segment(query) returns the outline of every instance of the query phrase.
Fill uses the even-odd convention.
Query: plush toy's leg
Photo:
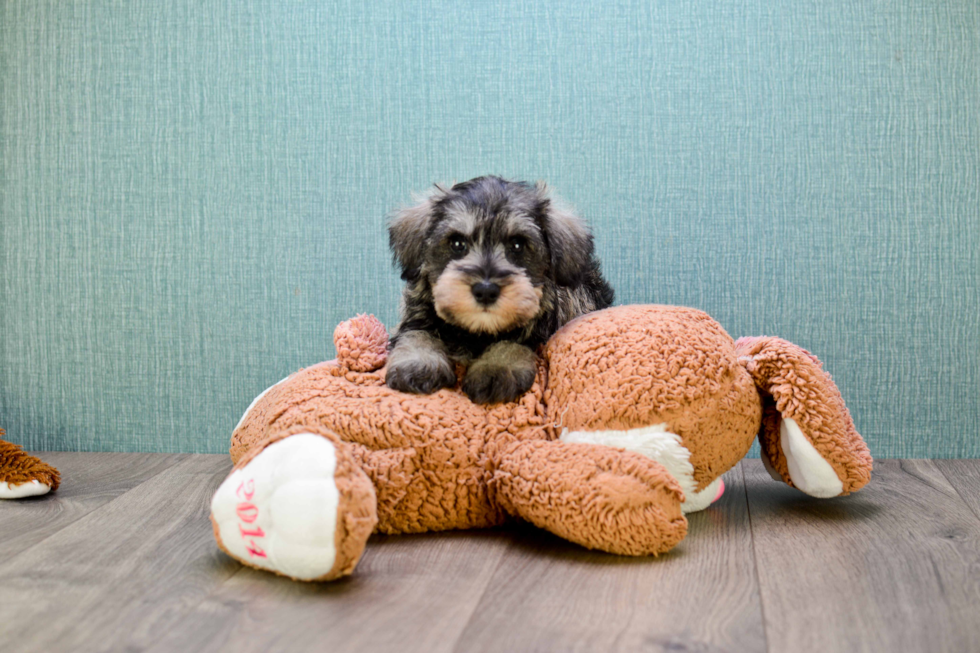
[[[12,499],[42,495],[56,490],[60,483],[60,474],[56,469],[23,451],[21,447],[3,440],[4,431],[0,428],[0,499]]]
[[[377,518],[376,532],[388,534],[417,533],[445,529],[457,526],[450,516],[454,511],[465,518],[469,513],[466,508],[473,507],[471,485],[458,485],[456,477],[440,477],[439,481],[433,481],[438,472],[419,466],[419,454],[412,448],[374,450],[357,443],[348,443],[349,449],[354,458],[373,484],[377,499]],[[471,521],[460,525],[465,528],[473,526]],[[485,524],[474,524],[478,527]]]
[[[724,484],[720,475],[699,492],[694,477],[694,468],[690,461],[690,451],[684,446],[680,437],[668,431],[666,422],[653,425],[625,430],[581,431],[563,431],[559,439],[564,442],[602,445],[639,453],[659,463],[677,480],[684,494],[685,499],[681,505],[682,513],[687,514],[703,510],[723,495]]]
[[[753,377],[763,399],[763,421],[760,437],[763,463],[772,476],[812,496],[824,498],[848,494],[862,488],[870,479],[872,461],[869,451],[856,429],[836,385],[815,357],[805,350],[779,338],[742,338],[735,344],[739,359]]]
[[[687,522],[681,511],[682,492],[676,480],[659,464],[640,454],[604,446],[556,441],[527,441],[513,444],[502,454],[492,481],[497,500],[505,510],[555,534],[586,547],[624,555],[654,555],[668,551],[686,536]]]
[[[375,492],[372,483],[354,460],[345,444],[332,433],[311,433],[298,429],[269,438],[241,459],[213,497],[211,516],[217,542],[224,551],[244,564],[303,580],[331,580],[352,572],[377,521]]]

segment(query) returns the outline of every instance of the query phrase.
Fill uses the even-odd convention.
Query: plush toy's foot
[[[0,499],[13,499],[43,495],[57,489],[60,483],[60,474],[55,468],[26,453],[16,444],[0,440]],[[0,428],[0,438],[5,434]]]
[[[763,422],[759,437],[764,465],[772,476],[814,497],[829,498],[857,491],[870,480],[872,460],[866,445],[856,430],[850,415],[834,382],[814,356],[796,345],[777,338],[741,338],[736,344],[739,360],[751,374],[763,397]]]
[[[268,570],[300,580],[329,580],[351,573],[377,520],[374,488],[367,476],[353,461],[343,444],[336,437],[307,433],[271,438],[270,443],[243,459],[218,489],[212,501],[212,521],[217,542],[224,551],[244,564]]]
[[[722,477],[718,477],[707,486],[700,492],[696,492],[689,496],[686,494],[686,499],[682,506],[682,510],[685,514],[689,514],[703,510],[719,500],[722,496],[725,489],[725,485]]]

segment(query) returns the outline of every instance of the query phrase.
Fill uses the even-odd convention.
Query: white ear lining
[[[843,483],[834,470],[807,439],[795,420],[786,418],[780,422],[780,444],[787,461],[789,473],[794,485],[806,494],[819,498],[828,498],[840,495],[843,491]]]

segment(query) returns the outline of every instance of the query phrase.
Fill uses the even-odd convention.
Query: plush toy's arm
[[[763,399],[763,424],[759,435],[764,463],[774,477],[813,496],[828,497],[848,494],[862,488],[870,479],[872,460],[866,445],[857,431],[836,385],[816,357],[805,350],[782,339],[771,337],[741,338],[735,343],[740,362],[752,376]]]
[[[56,490],[60,483],[60,474],[56,469],[23,451],[19,446],[3,440],[4,431],[0,428],[0,499],[11,499],[42,495]]]
[[[590,548],[623,555],[654,555],[668,551],[686,536],[687,522],[681,512],[682,492],[676,480],[659,464],[640,454],[597,445],[535,440],[515,443],[509,446],[500,457],[492,482],[498,503],[508,512],[564,538]]]

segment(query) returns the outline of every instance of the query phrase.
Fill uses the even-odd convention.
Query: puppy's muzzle
[[[500,296],[501,290],[499,285],[491,281],[485,280],[473,284],[470,288],[475,299],[480,305],[489,306],[495,303]]]

